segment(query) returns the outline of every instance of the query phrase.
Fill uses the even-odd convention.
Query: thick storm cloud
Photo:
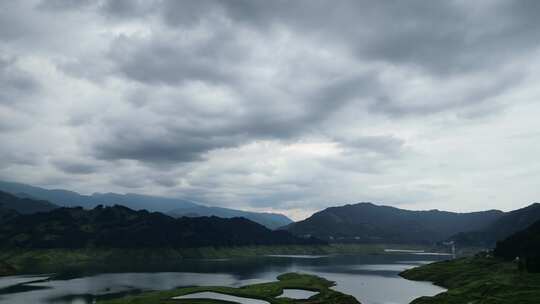
[[[323,207],[352,202],[371,201],[417,209],[476,210],[488,208],[511,209],[538,200],[539,190],[532,183],[540,177],[537,157],[540,147],[537,118],[540,113],[538,81],[540,74],[540,6],[537,1],[337,1],[142,1],[112,1],[32,0],[0,3],[0,179],[88,192],[99,191],[138,192],[187,198],[211,205],[282,212],[299,219]]]

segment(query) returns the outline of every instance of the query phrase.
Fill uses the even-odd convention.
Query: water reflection
[[[294,299],[308,299],[313,296],[319,293],[317,292],[310,291],[299,289],[283,289],[283,292],[279,297]]]
[[[334,289],[354,296],[365,304],[381,304],[408,303],[419,296],[436,294],[444,290],[429,283],[408,281],[396,275],[402,270],[431,261],[440,259],[443,257],[432,256],[428,257],[409,254],[394,254],[388,255],[324,256],[312,257],[278,256],[244,259],[212,260],[186,260],[173,266],[169,265],[154,268],[155,272],[119,273],[103,273],[89,274],[89,271],[100,272],[107,271],[112,272],[119,271],[115,268],[82,270],[78,277],[74,271],[61,279],[39,281],[40,278],[15,277],[0,278],[0,300],[0,304],[45,303],[71,304],[78,303],[89,304],[96,300],[151,290],[164,290],[182,286],[205,285],[215,285],[236,287],[250,284],[273,281],[280,274],[287,272],[299,272],[315,274],[336,282]],[[24,286],[27,290],[12,288]],[[25,284],[26,280],[34,282]]]
[[[198,293],[190,294],[182,296],[175,297],[172,299],[212,299],[243,304],[270,304],[269,302],[261,300],[249,298],[233,296],[214,292],[200,292]]]

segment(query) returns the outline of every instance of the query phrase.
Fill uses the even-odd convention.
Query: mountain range
[[[99,205],[111,206],[116,205],[122,205],[135,210],[142,210],[155,211],[169,214],[175,217],[187,216],[188,217],[215,216],[224,218],[243,217],[273,229],[292,223],[292,220],[281,214],[251,212],[227,208],[213,207],[205,206],[185,199],[154,196],[135,194],[130,193],[126,194],[108,193],[95,193],[91,195],[83,195],[72,191],[60,189],[47,189],[19,183],[0,181],[0,191],[4,191],[22,198],[29,198],[39,200],[45,200],[62,207],[75,207],[80,206],[86,209],[91,209]]]
[[[90,210],[79,207],[68,208],[64,207],[45,212],[21,215],[17,214],[6,218],[2,218],[0,225],[0,248],[158,248],[186,248],[214,246],[279,245],[304,244],[325,244],[321,240],[298,238],[286,231],[273,231],[261,225],[244,218],[232,218],[228,219],[216,217],[176,218],[157,212],[149,212],[145,210],[136,211],[123,206],[116,205],[111,207],[98,206]]]
[[[461,243],[456,236],[463,232],[486,231],[474,245],[482,245],[489,246],[494,245],[494,241],[502,239],[514,232],[528,226],[532,221],[540,219],[540,214],[537,204],[512,212],[507,213],[497,210],[466,213],[458,213],[435,210],[423,211],[412,211],[386,206],[380,206],[370,203],[359,203],[357,204],[327,208],[302,221],[291,224],[283,228],[299,236],[311,236],[332,242],[388,243],[433,243],[448,240],[455,240]]]
[[[4,192],[0,191],[0,209],[7,210],[11,210],[21,214],[30,214],[38,212],[43,212],[50,211],[54,209],[60,207],[44,200],[36,200],[28,198],[21,198],[11,194]]]
[[[272,229],[286,230],[298,237],[307,238],[314,237],[331,243],[408,243],[429,244],[452,241],[459,246],[478,246],[491,249],[496,243],[540,220],[540,204],[536,203],[523,208],[508,212],[493,210],[465,213],[448,212],[439,210],[413,211],[387,206],[376,205],[372,203],[361,203],[327,208],[314,214],[305,220],[294,223],[284,215],[250,212],[224,208],[204,206],[187,200],[132,194],[100,193],[89,195],[82,195],[68,190],[50,190],[18,183],[0,182],[0,190],[5,190],[15,194],[0,193],[0,220],[10,219],[19,214],[28,214],[44,211],[50,211],[59,207],[74,207],[79,206],[92,211],[97,205],[113,206],[118,204],[134,209],[165,213],[173,218],[193,218],[215,216],[222,218],[231,218],[242,217]]]

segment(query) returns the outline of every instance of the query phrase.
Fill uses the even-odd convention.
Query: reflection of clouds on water
[[[417,253],[412,253],[410,254],[418,255],[435,256],[452,256],[452,254],[448,253],[429,252],[419,252]]]
[[[397,253],[417,255],[436,256],[452,256],[452,254],[451,253],[433,252],[426,252],[423,250],[416,250],[396,249],[385,249],[384,251],[387,253]]]
[[[19,284],[27,282],[31,282],[34,281],[47,279],[50,276],[44,275],[46,276],[38,275],[23,275],[19,276],[0,277],[0,289]]]
[[[269,302],[261,300],[249,298],[235,296],[229,295],[213,292],[201,292],[175,297],[172,298],[176,300],[183,299],[212,299],[233,302],[241,304],[269,304]]]
[[[360,270],[375,271],[391,271],[400,272],[417,266],[418,265],[404,264],[371,264],[369,265],[358,265],[353,268]]]
[[[283,289],[283,293],[279,296],[277,297],[282,298],[299,299],[308,299],[313,296],[317,294],[318,294],[318,292],[310,291],[299,289]]]
[[[414,253],[423,253],[426,251],[422,250],[418,250],[402,249],[384,249],[385,252],[390,253],[409,253],[407,254]]]
[[[418,282],[406,280],[396,275],[392,276],[383,276],[367,274],[362,275],[354,274],[338,274],[334,273],[326,276],[329,280],[335,281],[337,284],[333,289],[344,293],[354,295],[362,304],[370,304],[393,303],[406,304],[411,302],[412,300],[421,296],[432,296],[446,290],[427,282]]]
[[[417,261],[412,260],[408,260],[406,261],[399,261],[396,263],[405,264],[412,264],[416,266],[421,265],[430,264],[428,263],[433,263],[433,261],[425,260],[415,260]]]
[[[4,299],[0,300],[1,304],[52,303],[73,303],[74,300],[84,304],[88,304],[92,303],[93,296],[102,296],[108,294],[123,294],[132,291],[157,290],[173,289],[180,286],[197,285],[206,285],[211,282],[214,285],[231,286],[246,285],[237,280],[233,275],[229,274],[171,273],[116,273],[112,274],[101,274],[87,277],[64,280],[54,280],[31,284],[32,286],[49,287],[48,289],[5,295]]]
[[[268,257],[284,258],[303,259],[316,259],[329,257],[329,255],[265,255]]]

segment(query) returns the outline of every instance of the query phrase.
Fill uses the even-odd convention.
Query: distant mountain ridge
[[[75,207],[80,206],[87,209],[91,209],[99,205],[111,206],[116,204],[126,206],[132,209],[139,210],[143,209],[165,213],[169,213],[174,216],[178,217],[185,216],[193,217],[202,216],[216,216],[226,218],[239,217],[243,217],[273,229],[292,223],[292,220],[281,214],[251,212],[233,209],[204,206],[188,200],[176,198],[170,198],[137,194],[97,193],[90,195],[82,195],[76,192],[60,189],[46,189],[25,184],[2,181],[0,181],[0,190],[22,197],[46,200],[63,207]]]
[[[39,212],[43,212],[50,211],[54,209],[60,207],[44,200],[36,200],[28,198],[23,198],[1,191],[0,192],[0,208],[6,210],[12,210],[22,214],[29,214]]]
[[[534,223],[540,220],[540,203],[534,203],[529,206],[505,213],[504,215],[489,225],[480,229],[473,231],[461,232],[449,238],[461,245],[471,246],[469,245],[491,247],[495,245],[497,241],[503,240],[513,234],[527,228]]]
[[[99,206],[90,210],[86,210],[81,207],[69,208],[58,208],[51,211],[25,215],[19,215],[2,221],[0,228],[0,248],[190,248],[212,246],[280,245],[306,244],[325,244],[319,240],[298,238],[285,231],[274,231],[244,218],[233,218],[227,219],[216,217],[181,218],[177,219],[158,212],[136,211],[123,206],[116,205],[111,207]]]
[[[224,218],[243,217],[272,229],[278,228],[293,222],[289,218],[284,215],[275,213],[264,213],[244,211],[219,207],[213,207],[198,205],[198,206],[175,209],[166,213],[169,215],[175,217],[184,217],[219,216]]]
[[[458,213],[435,210],[423,211],[411,211],[388,206],[380,206],[370,203],[360,203],[328,208],[316,213],[307,219],[284,227],[287,230],[298,236],[312,236],[332,242],[390,243],[431,243],[441,241],[461,231],[471,231],[483,228],[500,218],[504,213],[498,210],[466,213]]]

